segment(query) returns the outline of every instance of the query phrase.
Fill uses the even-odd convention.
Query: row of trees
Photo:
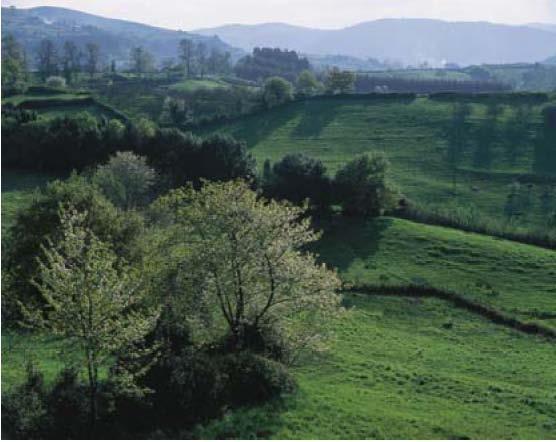
[[[81,171],[91,166],[105,161],[118,150],[125,149],[146,156],[149,163],[165,175],[168,186],[175,187],[190,182],[199,183],[201,179],[224,180],[239,178],[249,179],[255,177],[255,163],[244,143],[240,143],[229,137],[217,135],[206,138],[200,138],[174,128],[160,129],[149,120],[142,119],[135,123],[129,122],[125,124],[117,120],[98,119],[86,113],[46,120],[36,119],[35,113],[19,110],[3,110],[2,131],[5,149],[2,158],[3,167],[24,169],[55,173],[68,173],[74,169]]]
[[[355,82],[355,90],[359,93],[382,92],[407,93],[422,93],[424,94],[451,91],[449,92],[468,93],[505,92],[512,90],[509,85],[498,82],[480,79],[466,80],[433,79],[419,78],[399,78],[375,74],[373,75],[357,74]]]
[[[39,44],[36,53],[36,65],[40,78],[44,81],[51,77],[62,76],[68,84],[72,84],[80,73],[88,73],[91,77],[102,70],[102,59],[99,45],[93,42],[87,43],[84,47],[80,47],[70,40],[66,41],[59,49],[52,40],[44,39]],[[3,64],[7,69],[1,77],[7,88],[11,89],[16,85],[21,83],[26,79],[28,67],[24,50],[12,35],[7,35],[3,40]],[[131,50],[129,63],[132,70],[139,73],[151,72],[154,68],[154,63],[152,55],[142,47],[136,47]],[[110,68],[112,72],[116,72],[116,64],[113,60]]]
[[[92,76],[101,71],[103,67],[102,56],[99,45],[93,42],[87,43],[84,47],[80,47],[70,40],[64,42],[63,47],[58,47],[51,39],[43,39],[39,44],[35,55],[37,70],[42,81],[54,76],[63,76],[68,84],[73,83],[79,74],[85,72]],[[161,70],[166,72],[179,71],[184,72],[186,77],[198,76],[202,77],[206,74],[227,73],[231,72],[231,54],[213,48],[209,50],[208,45],[202,41],[196,42],[190,39],[184,39],[179,43],[178,54],[181,65],[176,66],[173,60],[169,59],[162,61]],[[25,81],[28,68],[27,57],[23,48],[11,34],[2,38],[3,88],[8,92],[14,89],[22,90],[22,85]],[[156,68],[155,58],[145,47],[137,46],[130,50],[128,65],[131,72],[142,74],[154,72]],[[112,60],[109,69],[113,74],[117,71],[116,61]]]
[[[37,50],[36,59],[38,72],[43,82],[49,77],[63,74],[67,82],[70,84],[78,73],[85,72],[92,76],[100,71],[101,56],[99,46],[92,42],[86,44],[84,48],[79,48],[73,41],[66,41],[61,49],[57,48],[55,44],[49,39],[45,39],[41,41]]]
[[[178,56],[181,62],[184,73],[187,78],[198,75],[202,78],[208,73],[212,74],[221,73],[229,73],[231,70],[231,56],[229,52],[224,52],[213,48],[209,51],[207,44],[201,41],[197,42],[188,38],[180,40],[178,51]]]
[[[262,97],[262,102],[266,108],[271,108],[292,100],[296,94],[303,97],[309,97],[324,93],[331,94],[342,94],[352,92],[355,76],[352,72],[344,71],[334,68],[327,73],[324,79],[324,83],[318,80],[312,71],[307,69],[302,71],[297,78],[294,85],[284,78],[278,76],[274,76],[266,79],[263,86]]]

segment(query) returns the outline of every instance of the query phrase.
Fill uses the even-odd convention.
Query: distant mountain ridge
[[[177,58],[178,42],[185,37],[197,41],[204,41],[208,47],[231,52],[237,59],[243,52],[221,41],[218,37],[207,37],[181,31],[171,30],[119,19],[105,18],[75,10],[55,7],[39,7],[27,9],[6,8],[2,6],[2,35],[13,34],[18,41],[22,43],[32,58],[41,40],[47,38],[52,40],[60,47],[66,40],[71,40],[81,47],[90,42],[98,43],[105,60],[116,59],[122,61],[128,58],[131,48],[137,46],[142,46],[152,53],[156,60],[160,61],[167,58]]]
[[[556,24],[544,23],[531,23],[526,26],[530,27],[547,31],[552,32],[556,32]]]
[[[556,33],[549,30],[552,25],[520,26],[503,25],[484,22],[450,22],[428,19],[382,19],[335,30],[314,29],[278,23],[271,23],[256,25],[228,25],[215,28],[195,30],[199,34],[209,36],[217,36],[231,45],[249,51],[255,46],[273,46],[292,49],[307,54],[321,55],[338,54],[365,59],[393,60],[414,65],[425,62],[434,65],[450,62],[467,65],[488,63],[492,64],[499,63],[539,62],[553,55],[556,47]]]

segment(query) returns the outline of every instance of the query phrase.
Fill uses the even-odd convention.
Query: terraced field
[[[12,96],[2,99],[2,105],[12,105],[35,111],[41,116],[45,118],[49,118],[62,117],[69,114],[74,114],[80,112],[87,112],[96,117],[101,117],[123,119],[123,115],[117,112],[94,99],[87,92],[73,91],[54,90],[50,92],[44,90],[36,91],[32,90],[24,94]]]

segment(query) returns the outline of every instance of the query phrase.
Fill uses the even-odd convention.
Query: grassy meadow
[[[247,142],[261,167],[266,158],[275,163],[288,153],[303,153],[322,160],[331,174],[356,155],[371,151],[384,151],[392,164],[391,178],[406,196],[430,207],[462,208],[472,214],[504,220],[504,207],[513,182],[519,175],[531,173],[533,161],[533,146],[524,147],[514,166],[506,160],[502,144],[494,147],[495,159],[490,171],[472,169],[471,157],[474,146],[470,145],[457,175],[457,188],[454,196],[453,177],[445,161],[446,144],[444,129],[451,119],[452,104],[421,98],[411,101],[371,98],[323,98],[288,104],[265,113],[249,116],[228,124],[204,128],[204,132],[217,132],[228,133]],[[546,217],[541,209],[540,198],[546,187],[556,186],[556,178],[545,184],[533,184],[528,190],[532,208],[528,214],[521,217],[519,224],[536,228],[545,228]],[[474,103],[470,123],[472,128],[477,126],[485,116],[486,106]],[[532,131],[540,122],[540,107],[532,107]],[[514,110],[509,106],[504,106],[504,112],[499,119],[501,126]]]
[[[208,89],[229,88],[230,84],[220,80],[214,79],[206,79],[198,80],[188,79],[183,81],[175,83],[169,86],[168,89],[172,91],[179,92],[192,92],[196,90],[203,89]]]
[[[472,300],[491,306],[521,320],[535,322],[556,328],[556,251],[453,229],[431,226],[393,218],[385,217],[369,221],[342,220],[324,225],[324,237],[316,247],[323,261],[338,268],[343,281],[358,286],[369,284],[396,285],[421,284],[453,290]]]
[[[46,174],[32,173],[22,171],[2,170],[1,183],[1,213],[2,219],[1,223],[2,235],[4,238],[8,228],[15,222],[15,218],[18,210],[31,202],[36,189],[45,185],[52,177]]]
[[[98,118],[102,117],[111,118],[121,118],[108,108],[91,99],[91,94],[77,91],[67,90],[67,91],[59,90],[54,90],[50,92],[43,90],[35,92],[31,90],[23,94],[7,97],[2,100],[2,105],[22,106],[36,112],[41,118],[54,118],[81,112],[86,112]]]
[[[351,296],[345,299],[349,308],[344,317],[331,325],[337,337],[328,354],[295,370],[299,391],[296,395],[258,408],[241,410],[198,429],[198,437],[206,438],[346,439],[521,439],[525,438],[540,439],[553,437],[556,431],[556,381],[554,344],[496,326],[467,312],[456,310],[441,301],[431,300],[418,301],[408,298]]]
[[[194,436],[205,438],[356,439],[444,439],[461,438],[504,439],[550,439],[556,435],[556,343],[496,325],[482,317],[440,300],[351,294],[344,297],[345,314],[329,324],[335,338],[324,354],[310,359],[292,370],[300,390],[295,394],[254,408],[238,410],[197,428]],[[247,141],[261,168],[265,159],[275,162],[288,153],[300,152],[322,159],[331,174],[360,152],[385,151],[392,164],[391,180],[410,198],[431,207],[461,208],[500,220],[512,181],[520,174],[531,174],[533,147],[524,150],[514,166],[505,160],[500,145],[491,171],[473,170],[470,158],[466,158],[458,175],[457,196],[452,193],[452,178],[443,159],[445,144],[442,129],[451,117],[452,105],[421,98],[411,101],[327,98],[292,103],[265,113],[248,116],[222,126],[209,126],[202,132],[225,132]],[[556,251],[472,233],[387,217],[364,221],[335,217],[316,222],[324,237],[314,246],[323,261],[338,269],[342,280],[354,285],[375,284],[394,285],[423,284],[450,290],[523,321],[532,322],[556,329]],[[76,357],[68,343],[49,336],[2,330],[2,392],[24,381],[26,362],[34,360],[50,384],[65,363]],[[35,189],[54,177],[17,171],[2,171],[2,236],[14,221],[16,212],[31,201]],[[530,216],[520,222],[530,228],[543,228],[544,215],[538,203],[543,186],[535,184],[530,189],[533,203]],[[485,116],[486,106],[474,104],[471,125],[476,126]],[[535,106],[532,128],[540,122],[540,109]],[[506,105],[501,124],[513,110]],[[185,82],[178,87],[194,87]]]

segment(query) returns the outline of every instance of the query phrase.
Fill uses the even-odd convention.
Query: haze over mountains
[[[103,57],[109,59],[126,60],[132,47],[141,46],[151,52],[157,61],[167,58],[176,58],[179,41],[184,38],[189,38],[197,41],[202,40],[206,42],[208,47],[231,52],[236,58],[243,53],[226,44],[216,37],[207,37],[179,31],[160,28],[124,20],[106,18],[74,10],[54,7],[40,7],[28,9],[18,9],[2,7],[2,35],[13,34],[17,40],[23,44],[29,54],[34,54],[41,40],[45,38],[52,39],[59,47],[67,40],[73,40],[79,47],[91,42],[99,44]]]
[[[393,61],[407,65],[417,65],[427,62],[434,67],[449,62],[465,65],[488,63],[542,62],[555,59],[556,53],[556,24],[532,24],[525,26],[498,25],[485,22],[450,22],[427,19],[385,19],[363,23],[338,30],[313,29],[280,23],[271,23],[255,25],[226,25],[214,28],[197,30],[192,33],[161,28],[119,19],[110,19],[74,10],[54,7],[39,7],[28,9],[2,8],[2,35],[12,33],[32,55],[43,38],[51,39],[60,46],[67,40],[72,40],[82,46],[90,41],[98,43],[106,59],[127,60],[131,47],[142,46],[151,52],[158,62],[165,58],[176,58],[178,42],[186,37],[196,40],[204,40],[208,47],[231,52],[233,59],[237,59],[257,46],[277,47],[291,49],[310,55],[318,62],[318,57],[342,55],[352,66],[358,66],[359,60],[365,60],[365,67],[379,66],[374,60]]]
[[[556,25],[537,24],[529,26],[515,26],[494,24],[485,22],[449,22],[427,19],[382,19],[335,30],[312,29],[279,23],[272,23],[256,25],[228,25],[215,28],[198,30],[194,32],[207,36],[216,35],[231,45],[249,51],[255,46],[274,46],[292,49],[308,54],[341,54],[365,59],[370,57],[382,60],[394,60],[407,64],[419,64],[425,62],[435,65],[450,62],[466,65],[488,63],[542,62],[556,53]]]

